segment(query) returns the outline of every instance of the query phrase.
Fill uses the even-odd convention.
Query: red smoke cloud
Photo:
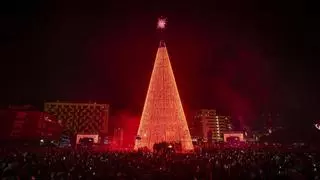
[[[236,118],[242,117],[244,122],[240,122],[242,125],[250,123],[257,118],[257,114],[265,104],[268,104],[270,89],[269,74],[267,65],[259,52],[243,47],[228,47],[234,55],[225,58],[224,54],[220,55],[224,57],[219,67],[219,72],[210,78],[211,83],[210,92],[214,93],[215,99],[217,103],[226,109]],[[230,51],[226,52],[230,54]],[[236,119],[241,121],[240,119]]]
[[[114,125],[113,127],[116,128],[122,128],[123,130],[123,147],[128,147],[133,145],[137,132],[139,125],[140,117],[132,113],[133,112],[123,110],[116,113],[116,115],[112,118]]]

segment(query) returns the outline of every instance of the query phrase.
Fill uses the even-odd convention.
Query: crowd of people
[[[0,171],[2,179],[39,179],[43,180],[50,179],[129,179],[163,179],[167,180],[172,179],[188,179],[192,180],[209,179],[221,179],[225,180],[234,179],[309,179],[319,179],[320,175],[320,167],[319,154],[313,153],[286,151],[263,149],[253,149],[249,148],[241,149],[217,149],[210,151],[184,154],[180,153],[155,153],[142,151],[134,152],[103,152],[80,150],[67,150],[52,148],[44,148],[26,152],[17,149],[15,150],[2,148],[0,152],[1,157],[0,162]]]

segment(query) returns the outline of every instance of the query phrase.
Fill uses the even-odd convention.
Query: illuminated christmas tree
[[[157,52],[149,86],[143,110],[138,131],[138,137],[135,144],[135,149],[146,147],[152,150],[155,143],[166,142],[177,142],[181,143],[182,150],[186,151],[189,150],[193,150],[193,146],[190,134],[180,98],[167,50],[164,41],[161,41]]]

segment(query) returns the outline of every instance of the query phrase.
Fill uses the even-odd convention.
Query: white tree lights
[[[180,142],[184,151],[193,150],[193,146],[185,115],[183,109],[173,72],[170,61],[164,41],[161,41],[157,53],[154,65],[148,90],[139,126],[138,133],[139,138],[137,138],[135,145],[135,149],[146,147],[152,150],[155,143],[164,142]],[[165,26],[166,23],[160,22],[160,26]]]

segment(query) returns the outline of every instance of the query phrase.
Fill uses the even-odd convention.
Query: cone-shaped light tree
[[[146,147],[152,150],[155,143],[166,142],[177,142],[181,143],[182,150],[185,151],[193,150],[193,146],[190,133],[180,98],[167,50],[164,41],[161,41],[157,52],[155,61],[146,97],[138,132],[138,137],[135,143],[135,149]]]

